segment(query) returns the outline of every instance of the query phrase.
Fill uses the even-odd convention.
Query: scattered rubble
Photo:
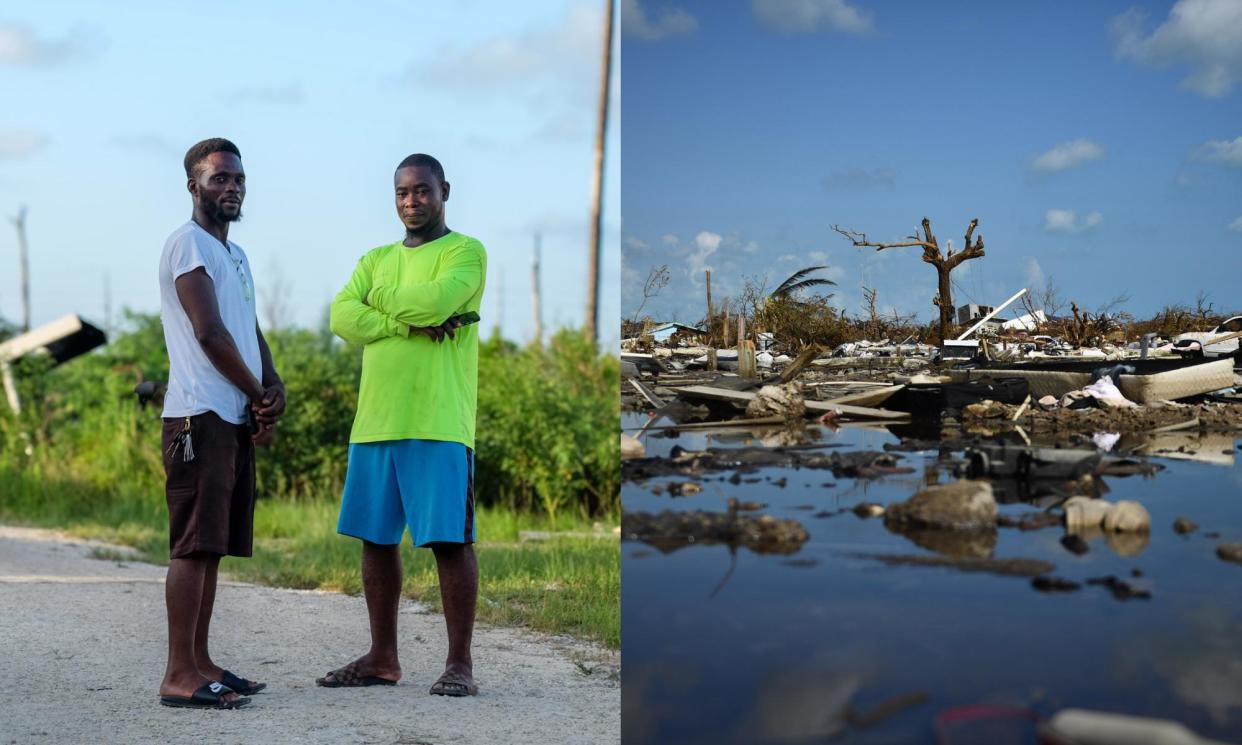
[[[1217,555],[1221,560],[1242,564],[1242,544],[1222,544],[1217,547]]]
[[[917,493],[905,502],[890,506],[884,513],[885,523],[897,526],[958,530],[980,530],[995,529],[997,508],[990,483],[978,480],[963,480],[948,484],[932,486]]]
[[[759,389],[757,396],[746,405],[746,416],[753,418],[770,417],[780,417],[786,420],[796,420],[804,418],[807,410],[800,383],[795,381],[782,385],[766,385]]]
[[[792,554],[798,552],[809,536],[802,524],[795,520],[782,520],[768,515],[756,516],[738,515],[735,509],[727,513],[665,511],[657,514],[642,512],[624,512],[622,519],[622,534],[626,539],[644,542],[665,553],[696,544],[725,544],[731,547],[745,547],[758,554]]]
[[[978,557],[954,557],[896,554],[854,554],[854,558],[871,559],[892,566],[940,567],[953,569],[964,572],[976,572],[1019,577],[1036,577],[1053,571],[1055,567],[1051,563],[1041,560],[1018,558],[1001,559]]]

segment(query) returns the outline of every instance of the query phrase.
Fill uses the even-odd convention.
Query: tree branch
[[[910,247],[922,247],[925,249],[929,248],[929,244],[920,240],[913,240],[912,242],[900,243],[878,243],[869,241],[865,233],[843,229],[837,225],[831,225],[832,229],[842,235],[856,247],[873,247],[878,251],[889,248]],[[913,239],[917,239],[917,236],[909,236]]]

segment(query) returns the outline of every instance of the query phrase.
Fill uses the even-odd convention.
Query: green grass
[[[476,546],[480,572],[479,621],[489,624],[524,627],[599,641],[614,649],[620,644],[620,586],[619,543],[613,539],[569,538],[521,543],[518,531],[591,531],[591,523],[566,513],[553,518],[497,508],[480,508],[477,519],[480,542]],[[60,528],[76,535],[134,547],[145,562],[167,563],[167,512],[157,484],[119,488],[83,479],[0,465],[0,522]],[[359,541],[336,534],[337,503],[329,499],[261,500],[256,509],[254,558],[248,559],[225,558],[221,568],[237,579],[273,586],[336,591],[354,594],[361,592]],[[404,594],[439,610],[441,600],[432,552],[413,549],[407,540],[402,550],[406,569]]]

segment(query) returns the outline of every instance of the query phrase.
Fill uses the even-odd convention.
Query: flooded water
[[[794,553],[763,553],[723,544],[656,547],[629,539],[622,544],[624,677],[623,728],[625,742],[716,743],[808,742],[933,743],[939,716],[950,742],[1035,742],[1019,712],[1044,717],[1070,707],[1172,719],[1207,737],[1242,743],[1242,567],[1217,558],[1217,544],[1242,541],[1242,475],[1236,441],[1225,436],[1203,447],[1214,463],[1152,457],[1166,468],[1155,476],[1105,477],[1109,500],[1141,501],[1153,517],[1150,538],[1126,541],[1097,536],[1068,550],[1060,526],[1026,531],[1003,528],[979,545],[956,548],[914,541],[842,508],[904,501],[931,479],[952,480],[937,464],[937,452],[903,453],[900,463],[914,472],[867,479],[839,478],[826,470],[768,467],[730,479],[732,471],[704,474],[701,493],[672,497],[666,485],[688,481],[683,475],[624,482],[622,496],[626,513],[672,510],[727,511],[729,498],[767,504],[761,513],[802,522],[810,536]],[[1079,583],[1077,591],[1040,592],[1028,576],[1006,576],[939,566],[891,566],[872,557],[895,554],[940,557],[943,553],[1043,561],[1055,567],[1048,575]],[[684,449],[757,446],[750,434],[658,436],[652,429],[642,434],[649,456]],[[881,449],[899,439],[883,429],[817,430],[822,453]],[[1087,583],[1111,576],[1145,597],[1119,598],[1105,585]],[[1027,503],[1000,504],[1001,515],[1025,515],[1038,509]],[[648,417],[626,414],[622,429],[634,435]],[[1183,516],[1202,527],[1179,536],[1171,526]]]

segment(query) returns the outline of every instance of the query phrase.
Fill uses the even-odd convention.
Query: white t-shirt
[[[209,360],[195,337],[193,327],[177,296],[175,278],[202,266],[213,282],[220,316],[247,366],[257,379],[262,380],[262,365],[257,333],[254,285],[248,261],[240,246],[230,241],[227,247],[192,220],[173,232],[166,242],[161,257],[159,271],[161,298],[161,314],[170,365],[169,381],[163,411],[163,417],[193,416],[210,410],[225,420],[238,425],[247,422],[248,397],[221,374]]]

